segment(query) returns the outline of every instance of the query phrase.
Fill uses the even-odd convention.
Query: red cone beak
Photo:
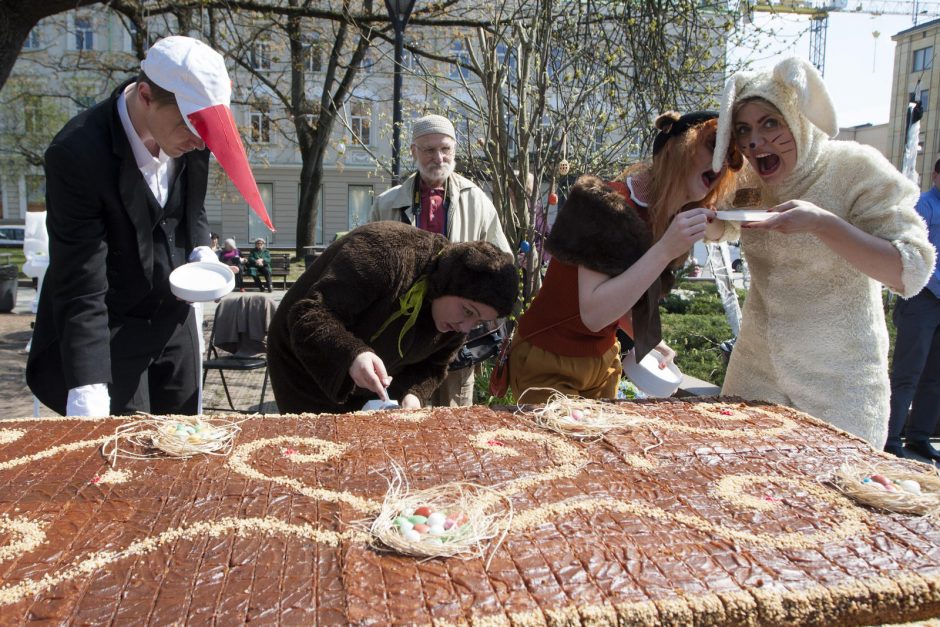
[[[223,103],[199,110],[189,115],[189,122],[208,147],[239,192],[257,215],[271,231],[275,229],[261,197],[230,109]]]

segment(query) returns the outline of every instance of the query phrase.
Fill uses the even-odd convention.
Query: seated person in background
[[[266,291],[270,293],[272,291],[271,286],[272,277],[271,268],[271,257],[269,251],[265,248],[266,242],[262,237],[255,240],[255,247],[250,253],[246,264],[248,272],[252,277],[259,291]],[[262,288],[261,276],[263,275],[265,279],[265,286]]]
[[[212,232],[210,234],[210,250],[218,257],[221,255],[222,249],[219,242],[220,238],[218,233]]]
[[[718,114],[702,110],[681,116],[673,111],[657,117],[652,163],[639,164],[626,172],[624,182],[607,184],[593,175],[580,176],[559,212],[545,246],[552,256],[541,290],[521,318],[511,345],[509,377],[516,400],[528,403],[544,403],[553,391],[590,398],[615,398],[622,368],[616,332],[620,320],[635,340],[637,361],[655,347],[663,368],[676,353],[662,341],[658,309],[659,297],[671,288],[674,271],[684,263],[694,242],[704,237],[716,213],[710,207],[734,189],[733,177],[723,155],[715,172],[712,160]],[[731,154],[735,170],[743,163],[739,154]]]
[[[235,276],[235,285],[237,290],[244,291],[242,262],[239,249],[237,248],[235,240],[231,238],[227,238],[224,242],[223,248],[219,255],[219,260],[230,267]]]
[[[508,314],[516,300],[518,281],[512,256],[487,242],[450,243],[443,235],[427,232],[399,222],[374,222],[358,228],[331,244],[286,293],[268,331],[268,357],[270,377],[278,408],[281,413],[358,411],[368,401],[387,396],[399,401],[403,408],[421,408],[442,381],[449,365],[473,326]]]

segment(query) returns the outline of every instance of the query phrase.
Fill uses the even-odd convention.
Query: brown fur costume
[[[367,401],[377,398],[373,392],[356,388],[348,372],[353,361],[361,352],[372,351],[382,359],[389,375],[394,377],[388,393],[395,400],[412,393],[424,404],[443,379],[448,365],[466,338],[465,334],[437,331],[431,312],[432,288],[428,290],[413,327],[401,334],[406,317],[397,318],[373,340],[373,336],[399,308],[399,300],[422,276],[436,277],[431,283],[443,286],[436,295],[469,292],[504,314],[515,300],[516,275],[512,271],[512,257],[491,245],[452,245],[442,236],[396,222],[378,222],[359,227],[332,244],[286,293],[278,308],[268,333],[268,357],[271,382],[279,410],[284,413],[356,411]],[[464,278],[462,285],[454,286],[439,276],[454,272]],[[481,286],[481,281],[494,287],[487,294]],[[469,253],[475,263],[462,263]],[[455,263],[462,270],[473,270],[467,273],[456,272]],[[476,274],[476,279],[467,279],[468,274]]]
[[[639,260],[652,245],[652,235],[649,225],[627,199],[596,176],[583,175],[576,182],[559,212],[545,246],[553,256],[566,263],[578,265],[612,276],[619,275]],[[661,295],[671,289],[673,282],[672,272],[667,268],[633,307],[632,312],[637,356],[639,360],[661,341],[661,327],[658,310],[658,305]]]

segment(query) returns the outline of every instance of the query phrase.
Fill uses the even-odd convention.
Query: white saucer
[[[622,360],[622,366],[625,374],[642,392],[652,397],[669,397],[677,391],[682,379],[682,373],[673,363],[669,363],[666,368],[659,369],[659,352],[651,351],[637,364],[635,360],[635,352],[631,350]]]
[[[763,221],[777,214],[761,210],[735,210],[733,211],[716,211],[717,218],[723,220],[749,222]]]
[[[191,262],[183,265],[175,269],[169,276],[171,292],[180,299],[189,302],[208,302],[216,300],[231,292],[234,288],[235,282],[234,274],[228,266],[221,263],[211,262]]]
[[[400,407],[398,402],[393,400],[387,401],[380,399],[367,401],[362,410],[364,411],[395,409],[399,409]]]

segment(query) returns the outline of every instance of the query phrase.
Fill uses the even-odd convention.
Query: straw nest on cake
[[[427,558],[441,557],[474,558],[485,558],[493,553],[505,537],[511,522],[513,513],[511,501],[491,488],[463,482],[449,483],[425,490],[410,490],[401,469],[393,464],[389,487],[378,515],[368,525],[375,549],[392,551],[405,555]]]
[[[147,416],[119,426],[112,437],[102,445],[102,453],[114,466],[118,457],[134,459],[146,459],[161,455],[180,458],[188,458],[199,454],[214,455],[227,455],[232,449],[235,437],[241,429],[235,421],[218,418],[209,419],[199,416]]]
[[[935,470],[921,471],[902,469],[884,464],[855,463],[842,465],[830,481],[837,489],[847,496],[861,503],[879,509],[900,513],[936,517],[940,514],[940,477]]]
[[[611,430],[638,426],[643,421],[640,416],[622,411],[612,403],[573,396],[569,396],[550,388],[529,388],[533,390],[550,390],[552,393],[543,406],[529,406],[518,404],[516,413],[537,426],[576,439],[598,439]],[[525,392],[519,396],[524,397]]]

